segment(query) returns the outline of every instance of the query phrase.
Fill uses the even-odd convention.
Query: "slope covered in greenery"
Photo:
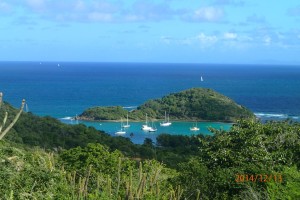
[[[1,180],[0,185],[0,199],[101,199],[105,199],[109,200],[114,199],[177,199],[182,195],[182,189],[178,188],[173,188],[169,179],[176,176],[176,172],[153,160],[143,162],[138,165],[136,162],[125,157],[118,151],[110,152],[108,148],[99,144],[90,144],[83,148],[79,147],[64,151],[59,155],[52,152],[48,153],[38,148],[33,149],[17,146],[16,144],[0,141],[0,176]]]
[[[193,88],[181,92],[168,95],[160,99],[150,100],[146,102],[133,111],[129,113],[129,118],[132,120],[144,120],[146,114],[153,119],[163,119],[165,110],[169,115],[172,120],[199,120],[222,121],[236,121],[236,119],[254,117],[253,113],[244,107],[239,105],[229,98],[210,89],[198,88]],[[90,108],[83,112],[79,117],[80,119],[89,120],[120,120],[120,118],[126,118],[127,112],[126,110],[119,106],[113,107],[96,107]]]
[[[66,125],[50,117],[38,117],[28,113],[23,113],[18,122],[14,127],[0,143],[0,199],[119,199],[187,199],[300,199],[300,124],[289,121],[260,123],[254,120],[239,120],[229,131],[213,130],[214,136],[174,136],[165,134],[159,136],[155,146],[149,138],[141,145],[132,144],[129,140],[111,136],[83,125]],[[11,114],[15,111],[6,104],[3,108]],[[0,110],[0,120],[3,114]]]
[[[175,164],[172,160],[176,159],[178,161],[185,161],[196,152],[192,150],[198,149],[194,146],[188,145],[178,148],[178,151],[168,150],[173,152],[166,153],[162,152],[153,145],[154,141],[147,139],[143,145],[137,145],[132,143],[130,139],[119,136],[120,137],[113,137],[102,131],[97,130],[93,127],[88,127],[83,124],[73,125],[64,124],[58,120],[51,117],[42,117],[36,116],[31,113],[23,113],[18,121],[4,139],[21,144],[27,145],[32,147],[35,146],[50,150],[59,151],[62,149],[68,149],[80,146],[80,147],[84,147],[89,143],[98,143],[106,146],[113,150],[119,149],[126,156],[138,159],[151,159],[158,158],[174,168]],[[17,111],[8,104],[4,104],[0,112],[0,119],[2,119],[4,110],[9,112],[11,117]],[[178,140],[183,140],[194,144],[198,142],[197,135],[191,138],[186,136],[178,136],[174,142],[178,144]],[[180,156],[178,152],[191,152],[184,157]],[[160,141],[168,140],[169,139],[162,134]]]

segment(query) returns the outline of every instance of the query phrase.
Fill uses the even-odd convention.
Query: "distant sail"
[[[25,112],[29,112],[28,104],[26,102],[25,108]]]
[[[201,81],[204,81],[202,75],[201,77]]]

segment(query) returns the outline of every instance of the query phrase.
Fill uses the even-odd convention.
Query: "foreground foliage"
[[[120,152],[116,152],[110,153],[106,147],[98,144],[89,144],[85,149],[77,148],[62,152],[60,160],[57,155],[52,153],[48,153],[40,149],[29,149],[17,148],[6,142],[0,142],[1,153],[0,158],[1,163],[0,168],[0,175],[1,179],[0,188],[0,199],[109,199],[117,199],[126,197],[126,199],[179,199],[182,194],[182,189],[178,187],[173,188],[168,180],[176,175],[175,171],[167,168],[161,164],[153,160],[146,161],[137,166],[135,162],[125,158]],[[83,165],[78,165],[77,161]]]
[[[195,196],[195,191],[200,190],[201,198],[206,199],[300,199],[299,189],[300,185],[299,173],[300,161],[300,125],[297,123],[287,122],[271,122],[264,124],[254,120],[250,121],[241,120],[227,132],[220,130],[212,130],[215,134],[209,137],[201,138],[199,148],[199,154],[187,162],[180,164],[179,175],[176,179],[175,183],[184,186],[184,196]],[[242,175],[243,179],[236,179]]]

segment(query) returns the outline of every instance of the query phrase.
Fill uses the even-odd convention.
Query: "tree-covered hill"
[[[23,112],[15,125],[10,131],[3,139],[11,141],[18,143],[25,144],[31,146],[38,146],[47,149],[67,149],[79,146],[85,146],[89,143],[99,143],[104,144],[108,146],[114,150],[118,147],[125,155],[132,155],[139,154],[139,152],[135,151],[134,145],[128,138],[120,137],[112,137],[108,134],[102,131],[97,130],[93,127],[88,127],[82,124],[75,125],[71,125],[65,124],[56,119],[49,116],[44,117],[40,117],[30,113]],[[0,111],[0,120],[2,120],[4,116],[4,112],[7,111],[9,114],[8,120],[8,125],[17,111],[17,110],[7,103],[4,103]]]
[[[143,145],[134,144],[129,138],[118,136],[119,137],[114,137],[102,131],[97,130],[93,127],[88,127],[83,124],[71,125],[65,124],[56,119],[48,116],[44,117],[40,117],[33,114],[24,112],[21,116],[16,124],[4,138],[4,140],[26,145],[32,147],[40,147],[49,150],[59,151],[63,149],[68,149],[78,147],[84,147],[90,143],[98,143],[106,146],[113,150],[119,149],[125,156],[140,160],[147,159],[152,159],[156,158],[173,167],[176,167],[176,162],[172,163],[175,158],[177,162],[187,161],[189,157],[196,154],[197,150],[197,145],[188,145],[189,143],[196,144],[198,140],[198,136],[191,137],[181,136],[176,137],[171,143],[179,145],[177,150],[171,149],[163,149],[162,152],[153,145],[154,141],[147,139]],[[9,117],[8,122],[12,121],[12,117],[17,110],[5,102],[0,110],[0,119],[3,119],[4,111],[9,111]],[[170,139],[163,135],[157,137],[161,147],[165,146]],[[185,157],[180,156],[182,152],[187,152]],[[183,146],[180,141],[188,141]],[[165,154],[166,151],[170,151],[170,153]]]
[[[193,88],[178,93],[174,93],[163,97],[159,99],[150,100],[141,105],[135,110],[129,113],[129,119],[134,120],[144,120],[146,114],[153,119],[163,119],[165,111],[167,112],[172,120],[198,120],[221,121],[226,121],[231,122],[241,118],[250,118],[254,116],[252,112],[246,108],[236,103],[231,99],[210,89],[200,88]],[[118,105],[113,107],[95,107],[85,110],[79,117],[80,119],[87,120],[120,120],[120,118],[126,119],[127,111]]]

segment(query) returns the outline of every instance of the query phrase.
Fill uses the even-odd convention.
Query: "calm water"
[[[210,128],[226,130],[230,130],[231,124],[227,123],[211,122],[199,122],[196,124],[193,122],[172,122],[172,125],[168,127],[161,127],[158,121],[148,124],[157,128],[157,132],[151,132],[140,130],[144,122],[129,122],[130,126],[129,128],[125,128],[123,129],[126,133],[122,136],[130,138],[134,143],[142,144],[145,138],[151,138],[155,142],[156,138],[159,134],[166,133],[173,135],[194,135],[198,134],[209,135],[213,135],[208,129]],[[104,130],[111,135],[116,136],[115,133],[121,129],[121,122],[90,122],[71,120],[68,118],[62,118],[61,121],[65,122],[63,123],[74,124],[83,123],[89,126],[93,126],[99,130]],[[190,127],[196,126],[201,129],[198,131],[190,131]]]
[[[41,116],[49,115],[58,118],[70,117],[80,113],[85,109],[92,106],[99,106],[120,105],[124,107],[134,107],[141,104],[149,99],[158,98],[173,92],[177,92],[194,87],[200,87],[211,88],[231,98],[240,104],[244,105],[257,114],[257,116],[266,119],[283,119],[290,117],[299,121],[300,111],[300,66],[276,66],[254,65],[226,65],[192,64],[165,64],[121,63],[90,63],[18,62],[0,62],[0,89],[5,95],[5,100],[18,107],[24,97],[27,101],[29,111]],[[96,128],[103,129],[104,125],[100,127],[95,123]],[[115,132],[112,128],[106,132]],[[183,131],[179,134],[191,134]],[[202,75],[204,81],[199,80]]]

